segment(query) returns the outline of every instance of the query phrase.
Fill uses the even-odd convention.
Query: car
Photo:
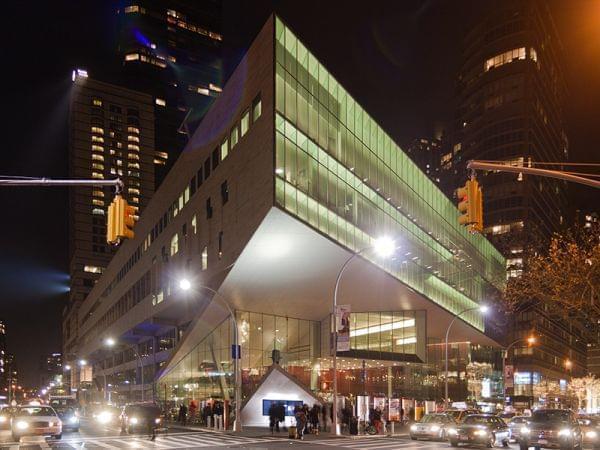
[[[7,407],[3,407],[0,411],[0,430],[6,430],[10,429],[10,425],[13,411],[14,411],[14,407],[6,406]]]
[[[600,450],[600,418],[592,416],[586,416],[582,417],[578,417],[577,420],[580,426],[582,434],[583,440],[584,445],[593,447],[594,450]]]
[[[449,414],[450,414],[457,423],[461,423],[464,419],[467,416],[473,414],[478,414],[481,412],[474,409],[449,409],[443,412]]]
[[[119,419],[121,412],[121,410],[115,406],[107,405],[100,409],[96,410],[93,414],[93,419],[101,424],[106,425],[116,423]]]
[[[528,417],[524,416],[515,416],[507,423],[511,433],[511,440],[518,442],[520,437],[521,429],[524,426],[526,426]]]
[[[121,431],[131,434],[137,432],[147,432],[160,426],[162,422],[161,411],[157,405],[151,403],[149,404],[133,404],[125,406],[122,411],[120,417]]]
[[[562,450],[572,450],[575,448],[581,449],[583,442],[582,434],[580,426],[571,410],[555,409],[539,409],[534,411],[525,426],[521,427],[519,440],[520,450],[526,450],[532,446],[537,450],[541,448],[558,448]]]
[[[460,443],[469,444],[477,444],[484,445],[490,448],[494,447],[497,443],[501,443],[505,447],[509,447],[510,430],[503,420],[495,415],[491,414],[470,414],[465,417],[462,423],[453,428],[448,428],[448,437],[452,447],[458,447]]]
[[[501,412],[503,413],[498,413],[497,416],[499,417],[508,424],[512,418],[516,417],[517,415],[516,413],[512,412]]]
[[[60,419],[53,408],[49,406],[41,406],[28,405],[16,407],[12,415],[11,426],[12,437],[14,441],[19,442],[20,438],[24,436],[51,436],[56,439],[61,439],[62,435],[62,423]]]
[[[451,415],[443,413],[431,414],[426,414],[420,421],[410,426],[410,438],[414,440],[421,439],[436,439],[445,440],[447,435],[447,428],[457,424]]]
[[[80,423],[80,419],[78,411],[75,408],[68,407],[64,408],[55,408],[55,410],[62,423],[63,430],[67,430],[77,432],[79,431]]]

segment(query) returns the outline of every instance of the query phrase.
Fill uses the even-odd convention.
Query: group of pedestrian
[[[285,422],[285,406],[280,402],[275,402],[270,405],[268,413],[269,417],[269,427],[272,435],[275,431],[280,432],[280,422]]]
[[[322,410],[321,406],[315,403],[312,408],[305,404],[301,406],[296,406],[294,410],[294,415],[296,422],[296,430],[298,438],[303,439],[305,434],[308,433],[318,434],[320,429],[320,418]]]
[[[188,422],[195,423],[197,413],[202,423],[208,426],[211,421],[214,425],[224,417],[224,402],[216,401],[212,404],[208,401],[200,411],[197,403],[195,400],[191,400],[189,404],[189,408],[183,403],[180,404],[178,411],[178,415],[177,422],[183,426],[185,426]]]

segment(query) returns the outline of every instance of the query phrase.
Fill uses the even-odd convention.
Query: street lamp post
[[[135,347],[135,343],[129,347],[133,352],[135,356],[140,367],[141,387],[141,401],[144,402],[145,400],[145,389],[144,372],[144,368],[142,359]],[[110,348],[114,347],[117,343],[114,339],[109,337],[104,340],[105,346]],[[105,386],[105,396],[106,394],[106,374],[104,374]]]
[[[465,309],[454,315],[447,328],[445,338],[445,399],[444,403],[445,405],[445,409],[448,409],[449,404],[448,387],[448,375],[449,371],[448,366],[448,360],[449,334],[452,326],[457,319],[464,314],[473,311],[478,310],[483,313],[487,312],[488,308],[484,304],[479,306]]]
[[[515,345],[520,342],[526,341],[528,344],[533,345],[536,341],[535,336],[530,336],[526,338],[521,338],[517,339],[507,346],[504,350],[504,355],[502,359],[502,386],[503,398],[506,399],[506,391],[505,378],[504,380],[505,374],[505,369],[508,356],[510,349]]]
[[[374,249],[379,256],[388,257],[396,250],[395,242],[391,239],[387,237],[383,237],[376,240],[374,244],[363,248],[357,252],[355,252],[344,262],[337,275],[335,283],[332,308],[333,324],[333,402],[333,415],[332,433],[336,435],[340,434],[338,423],[337,401],[338,397],[337,368],[337,347],[338,339],[336,310],[337,308],[337,298],[340,281],[345,270],[352,261],[358,256],[370,249]]]
[[[234,341],[235,351],[231,356],[235,356],[234,361],[234,382],[235,420],[233,426],[235,432],[242,432],[241,405],[241,362],[239,358],[241,356],[238,352],[239,348],[239,333],[237,321],[234,312],[226,298],[216,290],[204,285],[196,285],[195,287],[209,291],[216,297],[220,299],[227,309],[232,320],[234,328]],[[193,287],[190,281],[186,279],[182,279],[179,283],[179,286],[182,291],[188,291]]]

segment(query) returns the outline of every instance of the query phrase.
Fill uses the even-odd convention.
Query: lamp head
[[[187,291],[191,289],[191,282],[187,279],[184,278],[179,281],[179,286],[181,290],[186,291]]]
[[[80,361],[79,359],[79,364],[80,366],[84,366],[87,365],[87,361],[85,359],[81,359]]]
[[[479,308],[480,312],[484,314],[485,314],[489,311],[489,307],[486,305],[481,305]]]
[[[113,347],[116,343],[115,339],[114,339],[110,337],[106,338],[104,342],[105,346],[109,347]]]
[[[383,257],[388,257],[392,255],[395,251],[397,247],[395,241],[391,238],[387,236],[383,236],[375,240],[373,247],[377,255]]]

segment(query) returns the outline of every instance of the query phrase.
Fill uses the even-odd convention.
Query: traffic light
[[[459,224],[464,225],[469,227],[469,231],[474,232],[481,232],[483,229],[483,197],[481,188],[480,188],[476,179],[472,178],[466,182],[465,186],[461,187],[456,190],[456,195],[459,201],[458,206],[459,211],[461,214],[459,217]]]
[[[134,238],[134,233],[133,229],[135,222],[135,207],[128,205],[127,201],[119,195],[116,195],[113,201],[109,206],[108,210],[107,233],[107,242],[111,244],[116,244],[122,239],[130,239]]]

